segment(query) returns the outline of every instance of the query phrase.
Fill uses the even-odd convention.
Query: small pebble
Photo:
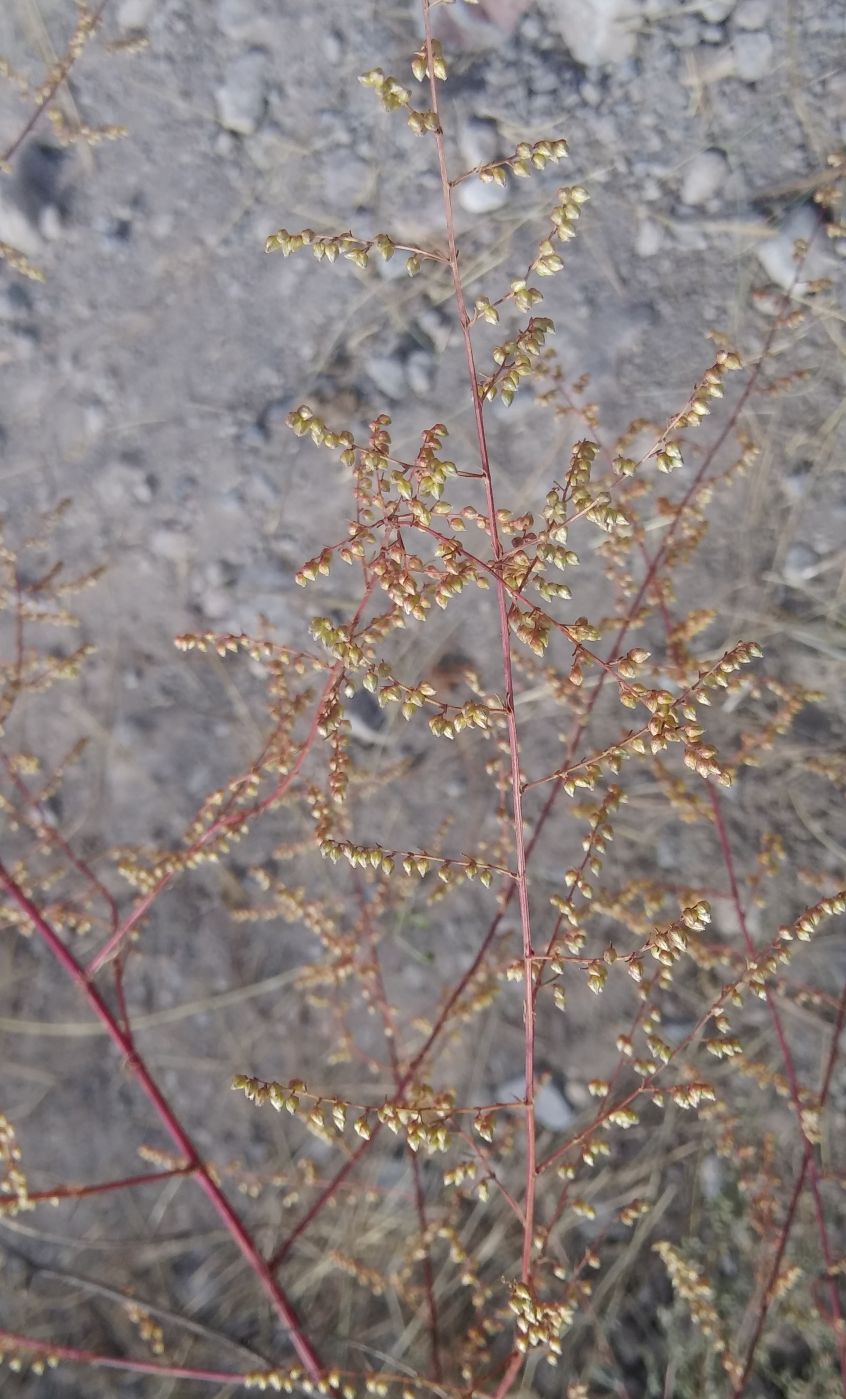
[[[771,12],[769,0],[741,0],[734,13],[734,23],[737,28],[746,31],[755,31],[763,29],[766,24]]]
[[[224,127],[238,135],[250,135],[258,129],[265,111],[267,71],[266,56],[262,50],[249,50],[227,64],[223,83],[215,90],[219,118]]]
[[[709,23],[720,24],[724,22],[732,12],[735,4],[735,0],[701,0],[699,10],[704,19]]]
[[[468,169],[492,163],[500,153],[500,140],[496,124],[492,119],[471,116],[462,123],[458,133],[459,149]]]
[[[638,225],[635,243],[635,250],[640,257],[647,258],[654,256],[659,252],[665,242],[665,228],[655,220],[643,219]]]
[[[412,353],[406,362],[405,368],[408,384],[413,393],[420,398],[425,398],[430,395],[434,386],[436,371],[436,362],[433,355],[422,349]]]
[[[380,394],[392,401],[400,401],[405,398],[408,386],[404,365],[396,355],[375,354],[367,357],[364,367],[368,376]]]
[[[165,526],[152,531],[149,541],[150,548],[156,556],[178,564],[185,563],[191,548],[191,543],[188,535],[182,531],[172,527]]]
[[[708,1201],[713,1201],[722,1193],[724,1186],[724,1168],[719,1158],[712,1152],[703,1158],[699,1168],[699,1181],[703,1196]]]
[[[788,547],[782,565],[782,577],[789,586],[797,586],[813,578],[818,571],[820,560],[816,550],[803,541],[798,541]]]
[[[572,1108],[558,1088],[552,1082],[546,1082],[536,1089],[535,1098],[535,1114],[538,1125],[551,1131],[565,1131],[574,1120],[575,1114]],[[498,1091],[500,1101],[522,1101],[525,1093],[525,1079],[520,1075],[502,1085]]]
[[[503,207],[509,200],[509,186],[500,186],[494,182],[486,183],[474,177],[460,184],[457,192],[458,202],[467,213],[477,214],[489,213]]]
[[[760,81],[767,76],[772,66],[774,45],[769,35],[763,32],[747,32],[736,35],[732,47],[733,51],[735,74],[742,81],[750,84]]]
[[[681,190],[681,201],[689,207],[701,207],[714,199],[725,185],[730,173],[727,158],[722,150],[710,149],[699,153],[687,166],[684,173]]]
[[[344,704],[345,716],[349,723],[352,736],[365,743],[381,745],[389,741],[385,732],[386,714],[372,693],[364,689],[358,689]]]
[[[678,22],[669,30],[668,35],[671,44],[678,49],[694,49],[700,41],[700,28],[695,16],[688,15]]]
[[[824,275],[827,269],[827,243],[821,230],[819,212],[811,205],[803,204],[789,211],[783,220],[775,236],[762,242],[756,250],[758,259],[771,282],[784,291],[792,290],[797,295],[802,295],[807,288],[807,280]],[[809,244],[808,254],[802,265],[801,278],[797,281],[797,264],[795,256],[795,246],[798,241]]]
[[[156,0],[123,0],[116,12],[117,23],[120,28],[126,30],[134,30],[143,28],[150,18],[155,7]]]

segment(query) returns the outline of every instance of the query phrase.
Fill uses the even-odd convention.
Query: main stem
[[[536,1178],[536,1129],[534,1108],[535,1062],[534,956],[528,889],[526,848],[522,806],[522,777],[519,752],[519,738],[515,707],[507,590],[498,569],[495,584],[505,693],[504,701],[510,753],[512,814],[516,861],[516,877],[523,946],[524,1040],[526,1175],[525,1221],[521,1271],[521,1280],[528,1284],[531,1274],[531,1257],[533,1244]],[[432,110],[437,118],[435,137],[448,245],[448,257],[470,384],[478,452],[484,488],[489,529],[495,558],[499,563],[503,554],[497,518],[491,466],[467,310],[459,264],[459,256],[455,233],[451,193],[434,66],[430,14],[431,0],[422,0]]]
[[[102,996],[44,916],[4,867],[0,863],[0,883],[25,914],[60,965],[86,998],[92,1010],[102,1023],[176,1146],[185,1158],[199,1184],[209,1199],[270,1299],[276,1313],[288,1331],[297,1356],[312,1379],[317,1382],[322,1378],[323,1366],[306,1336],[290,1302],[232,1206],[209,1172],[197,1149],[139,1055],[130,1033],[122,1028]]]

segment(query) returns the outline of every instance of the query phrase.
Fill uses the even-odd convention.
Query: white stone
[[[565,1131],[574,1119],[575,1113],[558,1088],[550,1082],[546,1082],[536,1088],[535,1099],[535,1112],[537,1124],[550,1131]],[[523,1076],[518,1076],[502,1085],[498,1092],[500,1101],[523,1101],[525,1093],[525,1084]]]
[[[10,195],[8,182],[2,182],[0,186],[0,240],[30,258],[37,258],[42,248],[40,235],[26,217],[22,210]]]
[[[255,0],[219,0],[217,7],[217,18],[221,30],[227,37],[243,41],[256,37],[261,31],[263,18],[260,4]]]
[[[732,12],[735,4],[735,0],[701,0],[699,7],[700,13],[706,21],[712,24],[722,24]]]
[[[457,199],[460,206],[469,213],[476,214],[490,213],[502,207],[509,201],[509,186],[501,186],[494,182],[486,183],[474,176],[460,184],[457,190]]]
[[[752,84],[761,80],[771,71],[773,59],[773,41],[765,32],[746,32],[736,35],[732,46],[735,74],[741,81]]]
[[[787,548],[782,567],[782,576],[788,585],[797,586],[815,577],[819,570],[820,560],[816,550],[803,541],[797,541]]]
[[[557,27],[574,59],[586,67],[595,67],[621,64],[633,56],[636,44],[635,10],[631,0],[547,0],[550,21]]]
[[[496,124],[493,120],[472,115],[460,125],[458,136],[458,142],[460,151],[468,169],[492,163],[500,152],[499,136]]]
[[[665,229],[661,224],[654,220],[646,218],[640,221],[638,225],[635,243],[635,250],[640,257],[648,258],[656,255],[663,246],[665,239]]]
[[[395,401],[400,401],[406,396],[407,382],[404,366],[396,355],[373,354],[367,358],[365,366],[366,372],[378,391],[386,398]]]
[[[410,388],[415,395],[422,398],[428,397],[432,391],[434,385],[436,370],[436,362],[434,356],[422,349],[413,352],[409,357],[405,366],[408,383]]]
[[[729,175],[729,165],[724,152],[716,149],[710,149],[701,152],[691,160],[685,168],[681,190],[681,201],[689,207],[700,207],[710,202],[724,187]]]
[[[189,536],[182,531],[174,527],[164,526],[153,531],[149,539],[150,548],[155,555],[177,564],[185,564],[191,549],[191,542]]]
[[[216,91],[216,97],[219,119],[225,128],[239,135],[250,135],[257,130],[265,111],[267,66],[264,52],[260,50],[249,50],[227,64],[223,82]]]
[[[157,0],[122,0],[116,15],[118,25],[123,29],[130,30],[141,29],[146,25],[151,16]]]
[[[770,15],[771,11],[769,0],[741,0],[734,14],[734,23],[737,28],[746,31],[756,31],[764,28]]]
[[[771,282],[783,290],[801,296],[807,289],[807,281],[826,275],[828,268],[827,243],[818,212],[808,204],[792,209],[783,220],[775,236],[764,241],[757,249],[757,258]],[[794,256],[796,241],[808,243],[809,250],[797,281],[797,263]]]

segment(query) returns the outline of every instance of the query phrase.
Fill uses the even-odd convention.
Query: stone
[[[735,5],[735,0],[701,0],[699,7],[699,12],[708,23],[715,24],[722,24],[731,14]]]
[[[665,229],[661,224],[654,220],[646,218],[641,220],[638,224],[635,242],[635,250],[640,257],[647,258],[655,256],[661,249],[665,241]]]
[[[420,398],[425,398],[430,395],[434,386],[437,366],[434,356],[425,350],[421,349],[412,352],[406,362],[405,368],[408,384],[412,392]]]
[[[808,281],[825,275],[829,268],[827,240],[822,228],[819,211],[808,203],[795,207],[787,213],[774,236],[762,242],[756,250],[758,259],[771,282],[783,290],[801,296],[806,292]],[[808,253],[799,271],[794,253],[796,242],[808,243]]]
[[[670,28],[668,35],[671,44],[678,49],[694,49],[700,41],[700,27],[694,15],[686,15]]]
[[[8,183],[4,182],[0,186],[0,242],[4,242],[29,258],[37,259],[42,249],[42,241],[38,232],[10,193]]]
[[[493,119],[471,116],[461,123],[458,134],[458,142],[460,151],[468,169],[492,163],[501,152],[499,135],[497,125]]]
[[[798,586],[812,579],[819,572],[820,559],[816,549],[801,540],[789,545],[782,564],[782,577],[789,586]]]
[[[116,18],[119,27],[125,30],[136,30],[145,27],[152,14],[156,4],[156,0],[123,0],[117,9]]]
[[[460,206],[467,212],[473,214],[484,214],[496,211],[507,203],[509,198],[509,185],[501,186],[494,182],[486,183],[474,177],[459,184],[457,191],[457,199]]]
[[[769,0],[741,0],[734,14],[734,25],[738,28],[745,31],[757,31],[764,28],[770,16],[771,10]]]
[[[267,85],[267,60],[263,50],[253,49],[241,54],[226,65],[223,83],[216,89],[216,99],[219,118],[223,126],[237,135],[248,136],[257,131],[265,112]]]
[[[149,544],[151,551],[158,557],[179,565],[185,564],[191,551],[191,542],[189,536],[184,532],[173,526],[164,526],[154,530],[150,535]]]
[[[575,1117],[574,1111],[560,1090],[550,1080],[536,1086],[535,1099],[535,1114],[538,1125],[550,1131],[564,1131],[570,1126]],[[499,1101],[522,1101],[525,1093],[524,1077],[520,1075],[503,1084],[498,1090]]]
[[[334,149],[320,162],[320,182],[323,198],[328,209],[347,214],[352,209],[361,207],[373,179],[373,171],[370,163],[349,150]]]
[[[623,64],[633,56],[636,45],[636,32],[632,22],[636,15],[631,0],[546,0],[550,22],[558,29],[573,58],[579,63],[588,68]]]
[[[455,327],[453,320],[440,305],[428,305],[420,313],[417,318],[417,325],[423,333],[431,342],[435,350],[440,353],[444,351],[451,340]]]
[[[400,401],[405,398],[408,389],[405,367],[397,355],[374,354],[367,357],[365,364],[365,371],[379,393],[385,398],[395,402]]]
[[[263,19],[260,0],[218,0],[217,11],[218,24],[223,34],[228,38],[243,42],[255,38],[261,31]]]
[[[732,48],[735,74],[741,81],[751,84],[761,81],[772,69],[774,45],[771,38],[765,32],[742,32],[735,37]]]
[[[706,1201],[711,1202],[718,1198],[724,1189],[725,1179],[725,1173],[723,1165],[718,1156],[712,1152],[703,1158],[699,1167],[699,1178],[700,1188]]]
[[[681,190],[681,201],[689,207],[700,207],[709,203],[723,189],[730,174],[727,158],[723,151],[713,148],[698,153],[688,164],[684,172]]]
[[[359,689],[344,703],[344,714],[350,726],[350,731],[353,737],[368,745],[385,745],[390,741],[386,730],[387,715],[373,694],[363,689]]]

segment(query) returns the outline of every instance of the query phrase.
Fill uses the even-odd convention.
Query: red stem
[[[93,1012],[104,1026],[113,1042],[125,1057],[129,1068],[200,1185],[259,1281],[278,1316],[290,1333],[292,1343],[300,1360],[313,1380],[318,1381],[322,1375],[322,1364],[306,1336],[291,1304],[230,1203],[207,1169],[191,1139],[162,1093],[135,1047],[131,1035],[121,1027],[100,993],[48,922],[4,867],[0,863],[0,882],[25,914],[62,968],[86,998]]]
[[[511,773],[512,819],[516,861],[516,880],[523,946],[524,1040],[526,1171],[525,1223],[521,1267],[521,1281],[528,1283],[531,1277],[536,1185],[536,1125],[534,1109],[535,1059],[534,955],[528,887],[526,848],[522,803],[523,798],[518,729],[515,706],[507,589],[498,571],[495,586],[498,614]],[[450,267],[472,398],[478,453],[483,480],[491,542],[497,562],[502,556],[491,466],[470,329],[459,264],[443,130],[441,126],[432,42],[429,0],[422,0],[431,103],[438,122],[434,134],[441,182]]]
[[[96,1352],[60,1345],[0,1329],[0,1360],[6,1352],[15,1350],[34,1355],[53,1357],[93,1367],[159,1376],[163,1378],[193,1380],[226,1385],[245,1383],[246,1376],[241,1373],[176,1366],[163,1362],[147,1361],[105,1356]]]
[[[802,1135],[805,1171],[809,1177],[822,1253],[828,1274],[827,1283],[832,1312],[834,1330],[843,1387],[846,1394],[846,1338],[836,1281],[833,1270],[834,1259],[829,1240],[816,1163],[811,1145],[802,1128],[802,1111],[801,1090],[793,1059],[776,1001],[771,991],[767,988],[766,1001],[778,1042],[792,1099]],[[720,800],[713,783],[708,781],[708,791],[714,815],[714,822],[731,891],[731,895],[748,955],[753,957],[757,950],[749,931],[741,898],[725,821]]]
[[[113,1191],[165,1181],[176,1177],[194,1174],[195,1168],[192,1164],[153,1172],[143,1173],[120,1179],[88,1185],[72,1186],[61,1186],[51,1190],[47,1189],[26,1192],[25,1198],[26,1204],[49,1202],[70,1199],[78,1199]],[[0,1213],[5,1205],[13,1205],[21,1199],[17,1194],[3,1193],[0,1196]]]

